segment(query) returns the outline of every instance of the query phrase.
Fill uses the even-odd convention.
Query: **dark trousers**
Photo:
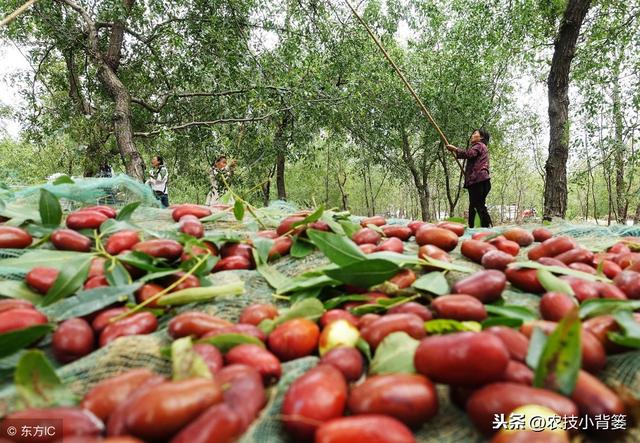
[[[476,212],[479,216],[482,227],[488,227],[492,226],[492,222],[486,206],[486,198],[491,188],[490,180],[487,180],[468,186],[469,200],[469,214],[468,223],[470,228],[474,227]]]
[[[164,208],[167,208],[169,205],[169,199],[168,194],[160,193],[161,192],[156,192],[155,195],[157,200],[159,200]]]

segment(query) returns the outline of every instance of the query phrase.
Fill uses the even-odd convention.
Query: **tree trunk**
[[[633,158],[635,154],[635,131],[632,127],[630,137],[630,156]],[[640,221],[640,203],[639,203],[634,214],[633,223],[637,225]],[[631,187],[633,183],[633,176],[632,174],[628,181],[628,184],[626,192],[627,196],[631,194]],[[627,208],[630,203],[630,199],[627,199]]]
[[[263,200],[263,204],[265,207],[269,205],[270,201],[270,196],[271,180],[269,179],[261,185],[261,188]]]
[[[550,125],[549,155],[545,167],[544,212],[543,218],[548,221],[553,217],[565,218],[567,203],[567,185],[566,168],[569,146],[569,123],[568,119],[569,103],[568,91],[569,87],[569,76],[572,61],[575,55],[577,41],[583,21],[591,4],[591,0],[569,0],[560,25],[554,44],[554,51],[548,81],[548,97],[549,101],[548,110]]]
[[[462,186],[463,175],[460,171],[458,178],[458,184],[454,193],[451,186],[451,181],[449,173],[449,169],[446,156],[442,155],[444,147],[441,141],[440,144],[437,156],[443,168],[445,185],[446,196],[448,204],[449,217],[453,217],[456,208],[460,198]]]
[[[329,195],[329,177],[330,159],[330,155],[329,144],[327,143],[326,163],[325,178],[325,207],[328,207]]]
[[[371,206],[371,212],[370,216],[374,216],[376,213],[375,203],[376,195],[374,195],[374,193],[371,180],[371,172],[369,163],[367,163],[367,171],[366,178],[367,176],[367,181],[366,185],[368,186]]]
[[[124,30],[126,18],[115,21],[110,35],[107,53],[98,69],[98,78],[107,91],[114,102],[113,124],[115,137],[127,174],[140,180],[144,180],[144,162],[133,141],[133,130],[131,122],[131,98],[128,90],[117,75],[117,70],[120,64],[122,47],[124,40]],[[134,0],[123,0],[124,9],[129,12],[134,4]]]
[[[115,106],[113,115],[114,133],[115,137],[127,174],[140,180],[144,180],[144,162],[133,141],[133,132],[131,122],[131,105],[129,93],[127,89],[115,73],[106,65],[98,70],[98,78],[106,89],[114,101]]]
[[[285,169],[287,142],[288,139],[287,135],[287,131],[293,120],[292,119],[293,116],[290,111],[284,111],[281,122],[276,131],[274,139],[274,144],[277,150],[276,165],[276,184],[278,196],[278,199],[282,200],[286,200]]]
[[[116,73],[120,65],[122,48],[124,39],[125,21],[118,20],[113,23],[109,39],[109,45],[104,60],[109,67]],[[123,0],[123,5],[128,14],[131,9],[135,0]]]
[[[270,170],[268,176],[268,180],[264,183],[263,183],[261,187],[262,191],[263,201],[265,207],[269,205],[270,201],[270,197],[271,185],[272,179],[275,173],[276,167],[274,164],[273,166]]]
[[[451,193],[451,189],[449,173],[448,164],[447,166],[446,158],[441,155],[440,151],[438,151],[438,158],[443,168],[444,174],[444,180],[446,196],[449,206],[449,217],[453,217],[453,206],[454,208],[453,199]]]
[[[367,216],[371,216],[369,200],[368,195],[368,190],[366,178],[366,170],[364,167],[362,172],[363,172],[362,176],[363,180],[363,189],[365,201],[366,210]]]
[[[441,210],[441,203],[440,186],[436,186],[436,191],[437,193],[436,198],[437,206],[434,211],[435,219],[439,219],[440,218]]]
[[[613,195],[612,182],[610,172],[610,165],[606,165],[610,162],[606,158],[603,163],[604,177],[607,189],[608,201],[608,220],[607,225],[610,226],[612,219],[612,213],[617,212],[614,208],[614,200],[616,200]],[[595,198],[594,200],[594,206],[595,204]],[[618,219],[617,215],[615,218]],[[603,155],[605,154],[603,151]]]
[[[409,168],[417,191],[421,212],[421,219],[425,221],[430,219],[428,192],[425,192],[425,186],[421,179],[421,175],[416,166],[413,158],[411,152],[408,136],[405,129],[401,128],[401,141],[403,153],[403,157],[405,162]]]
[[[85,33],[88,40],[88,51],[92,63],[96,66],[98,79],[114,102],[113,121],[114,134],[120,154],[125,165],[127,174],[140,180],[144,180],[144,163],[133,142],[133,132],[131,122],[131,105],[129,92],[118,76],[116,71],[120,62],[122,45],[124,40],[123,36],[126,18],[115,20],[107,47],[107,56],[103,54],[96,27],[88,12],[73,2],[63,1],[70,7],[80,14],[86,26]],[[123,0],[125,11],[129,12],[133,6],[134,0]]]
[[[453,214],[456,209],[458,203],[460,199],[461,193],[463,189],[463,183],[464,175],[461,170],[460,172],[458,169],[458,184],[456,190],[455,196],[451,204],[451,213]]]
[[[276,180],[278,199],[282,200],[286,200],[285,173],[285,154],[282,152],[278,152],[276,162]]]
[[[595,179],[591,165],[589,153],[585,152],[586,159],[587,165],[587,183],[586,190],[587,194],[586,197],[588,201],[590,193],[591,192],[593,200],[593,216],[597,225],[598,223],[598,218],[597,205],[595,197]],[[609,198],[609,212],[611,212],[611,198]],[[610,187],[610,180],[609,182],[609,189]],[[609,218],[610,221],[610,215]]]
[[[429,186],[429,182],[428,178],[434,162],[427,163],[428,151],[426,145],[423,149],[422,158],[422,163],[421,167],[422,171],[422,178],[421,180],[423,192],[424,204],[427,209],[427,219],[429,219],[431,215],[429,208],[429,203],[431,199],[431,194]]]
[[[422,189],[418,191],[418,194],[421,211],[421,220],[426,221],[430,219],[429,208],[428,204],[429,202],[428,195]]]
[[[272,181],[268,180],[262,184],[261,187],[263,200],[263,204],[265,207],[269,205],[270,199],[270,186],[271,182]]]
[[[432,199],[433,208],[432,209],[432,214],[434,214],[435,218],[438,218],[439,216],[439,195],[437,192],[438,187],[436,185],[436,194],[435,198]]]
[[[71,100],[79,113],[86,117],[91,117],[93,113],[91,106],[82,93],[80,80],[76,66],[74,53],[71,49],[63,52],[67,71],[67,77],[69,84],[69,89],[68,93]],[[102,161],[103,136],[99,125],[94,125],[87,141],[87,149],[85,154],[83,175],[86,177],[94,175],[97,168]]]
[[[523,192],[521,187],[519,187],[518,190],[518,195],[516,205],[516,212],[515,217],[516,221],[520,220],[521,222],[522,218],[522,214],[523,212],[521,208],[522,192]]]
[[[346,211],[348,208],[348,195],[345,188],[345,185],[348,178],[348,173],[344,173],[342,181],[341,179],[339,171],[336,175],[338,187],[341,195],[341,209]]]
[[[619,64],[616,64],[614,68],[613,91],[613,109],[615,129],[615,133],[614,160],[616,172],[615,191],[615,195],[617,214],[617,222],[622,224],[626,223],[628,204],[626,197],[626,188],[624,176],[624,169],[625,147],[623,133],[623,117],[621,107],[621,99],[619,73]]]

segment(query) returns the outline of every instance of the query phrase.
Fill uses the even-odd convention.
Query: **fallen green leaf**
[[[253,238],[253,244],[257,252],[261,262],[266,263],[268,260],[268,255],[270,250],[274,244],[274,240],[269,238],[259,237]]]
[[[545,333],[539,327],[535,327],[530,338],[526,360],[527,365],[534,371],[537,367],[545,345],[548,339]]]
[[[367,360],[368,364],[369,362],[369,365],[372,359],[372,355],[370,346],[361,336],[356,343],[356,348],[364,355]]]
[[[228,213],[229,212],[217,212],[205,217],[199,220],[203,223],[211,223],[222,219],[226,217]]]
[[[341,282],[359,287],[366,288],[383,282],[394,276],[400,269],[395,263],[381,259],[370,259],[349,264],[339,268],[325,270],[325,274],[333,279]]]
[[[533,311],[529,308],[523,306],[511,305],[504,305],[500,306],[492,305],[485,305],[485,308],[488,314],[500,317],[514,318],[519,319],[525,322],[531,321],[539,319],[539,316]]]
[[[170,270],[165,263],[163,263],[146,254],[139,251],[131,251],[117,256],[119,261],[135,267],[141,270],[154,273]]]
[[[105,276],[110,286],[124,286],[132,283],[131,277],[125,267],[118,261],[106,261],[104,265],[104,270]]]
[[[557,292],[565,294],[573,297],[575,295],[573,290],[571,286],[568,282],[557,277],[548,270],[546,269],[538,269],[536,273],[538,279],[541,284],[547,292]]]
[[[264,343],[259,339],[253,336],[241,334],[230,333],[228,334],[223,334],[198,340],[198,343],[205,343],[210,344],[218,348],[224,354],[234,347],[243,344],[253,344],[264,348]]]
[[[55,227],[59,226],[62,219],[62,210],[58,198],[52,193],[44,189],[40,189],[39,209],[41,221],[43,225],[48,226]]]
[[[196,276],[201,278],[209,275],[216,264],[220,260],[220,256],[210,255],[198,266],[194,269],[192,273]],[[195,256],[180,264],[180,269],[187,272],[196,266],[200,261],[202,257]]]
[[[280,283],[276,288],[276,292],[279,294],[284,294],[302,291],[320,287],[333,286],[337,286],[341,282],[326,275],[323,270],[311,270],[292,278],[288,278]]]
[[[133,224],[127,219],[113,219],[109,218],[102,223],[99,229],[100,233],[104,236],[108,236],[117,232],[125,230],[131,230],[138,231],[142,229]]]
[[[490,317],[481,322],[482,329],[486,329],[495,326],[505,326],[513,328],[518,328],[524,323],[522,319],[517,318],[501,317]]]
[[[361,227],[358,223],[353,222],[349,220],[341,220],[337,223],[347,237],[350,239]]]
[[[16,389],[21,403],[24,408],[44,408],[56,406],[72,406],[76,404],[77,400],[70,390],[62,382],[55,372],[52,365],[47,359],[42,351],[37,350],[33,350],[25,353],[21,358],[15,371],[14,378]]]
[[[634,311],[640,309],[640,300],[626,300],[604,299],[589,299],[580,304],[580,318],[582,319],[605,315],[614,313],[618,311]]]
[[[613,342],[626,347],[633,348],[640,348],[640,324],[635,318],[633,313],[629,311],[618,311],[613,314],[616,321],[621,328],[622,333],[616,332],[608,332],[608,338]]]
[[[72,178],[65,174],[63,174],[54,180],[52,184],[54,185],[69,184],[75,184],[75,183]]]
[[[293,286],[292,279],[283,274],[270,265],[265,261],[263,261],[258,251],[254,248],[253,254],[257,272],[265,279],[270,286],[278,292],[282,293],[280,288],[284,288]]]
[[[324,205],[320,205],[316,210],[304,218],[303,220],[296,222],[292,224],[292,228],[293,228],[315,222],[321,218],[324,212]]]
[[[567,267],[555,266],[547,266],[537,262],[531,261],[527,261],[525,262],[516,262],[509,265],[509,268],[520,268],[539,269],[543,269],[555,274],[567,275],[576,277],[588,281],[601,281],[609,283],[612,281],[605,277],[578,271]]]
[[[245,210],[245,206],[243,202],[239,200],[236,200],[234,204],[233,210],[234,216],[238,221],[242,221],[244,218]]]
[[[67,268],[72,260],[82,257],[86,257],[90,260],[93,256],[92,254],[72,251],[61,251],[53,250],[39,249],[37,250],[30,250],[19,257],[14,258],[0,259],[0,267],[9,267],[27,271],[31,270],[34,267],[41,266],[52,267],[58,269]]]
[[[41,325],[37,325],[0,334],[0,358],[3,358],[13,354],[31,345],[36,342],[41,338],[54,329],[54,326],[49,324],[45,324]]]
[[[339,266],[346,266],[358,262],[363,261],[367,258],[354,242],[343,236],[329,232],[320,231],[311,229],[307,234],[309,238],[328,259]]]
[[[130,285],[115,287],[99,287],[79,292],[73,296],[65,298],[41,309],[41,310],[50,320],[58,322],[71,318],[84,316],[98,311],[115,303],[128,301],[130,295],[139,288],[141,284],[137,282]]]
[[[30,301],[35,304],[39,304],[43,296],[31,290],[23,281],[9,280],[2,280],[0,283],[0,295],[2,296]]]
[[[297,318],[306,318],[313,321],[317,321],[325,311],[323,304],[318,299],[312,298],[301,300],[295,303],[287,310],[281,313],[275,320],[275,327],[289,320]]]
[[[299,236],[295,236],[290,252],[290,255],[295,258],[303,258],[311,254],[315,249],[315,245],[307,240]]]
[[[140,201],[136,201],[128,204],[118,211],[116,218],[116,220],[121,221],[125,221],[130,219],[134,211],[139,207],[141,203]]]
[[[545,387],[555,389],[564,395],[570,396],[575,387],[582,360],[581,341],[581,324],[577,307],[563,318],[548,338],[534,372],[533,387]]]
[[[351,295],[346,295],[335,297],[324,302],[324,306],[326,310],[329,310],[337,308],[341,305],[347,302],[354,301],[367,301],[368,299],[365,295],[353,294]]]
[[[438,295],[442,295],[449,294],[450,292],[449,284],[444,276],[441,272],[432,272],[422,276],[413,282],[412,287],[414,288],[423,291]]]
[[[92,258],[93,257],[84,255],[70,260],[65,267],[61,269],[54,283],[42,300],[41,306],[47,306],[52,304],[59,300],[67,297],[75,293],[83,284],[88,274]]]
[[[184,337],[171,342],[172,377],[173,381],[178,381],[196,377],[211,379],[212,375],[201,355],[194,351],[191,337]]]
[[[472,273],[476,270],[463,266],[448,262],[435,259],[427,256],[420,260],[421,265],[444,270],[460,272],[465,273]]]
[[[416,256],[412,256],[390,251],[377,251],[366,255],[367,259],[383,259],[392,262],[401,267],[420,265],[420,259]]]
[[[482,328],[478,322],[472,321],[458,321],[450,319],[436,319],[427,321],[424,325],[425,329],[429,335],[447,334],[449,333],[470,331],[468,332],[480,332]]]
[[[176,306],[185,304],[202,302],[211,300],[217,297],[230,296],[236,296],[244,293],[244,281],[237,281],[239,282],[230,283],[222,285],[194,287],[187,288],[166,294],[160,297],[156,302],[158,306]]]
[[[395,332],[386,336],[378,346],[373,359],[370,364],[369,373],[373,375],[404,373],[415,373],[414,358],[416,350],[419,345],[419,341],[413,338],[404,332]]]

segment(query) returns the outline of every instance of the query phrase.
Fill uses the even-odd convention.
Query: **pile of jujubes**
[[[193,350],[207,365],[206,375],[175,381],[143,368],[124,371],[91,387],[76,407],[29,409],[13,413],[6,418],[63,418],[64,442],[112,442],[165,441],[190,443],[235,441],[253,424],[267,403],[269,389],[275,389],[282,374],[281,363],[313,355],[320,356],[318,364],[284,389],[279,419],[291,441],[326,443],[414,443],[414,433],[439,413],[436,384],[447,385],[451,401],[466,412],[477,429],[494,442],[568,442],[575,431],[543,430],[498,431],[492,426],[496,414],[509,414],[532,405],[559,417],[629,414],[628,408],[618,394],[597,378],[609,355],[631,350],[610,340],[609,333],[620,329],[613,315],[597,315],[581,323],[581,367],[571,396],[533,385],[534,371],[526,362],[531,336],[536,328],[550,336],[560,321],[586,301],[596,299],[627,300],[640,299],[640,253],[631,251],[636,239],[623,240],[604,251],[593,253],[568,236],[554,236],[546,229],[511,228],[503,232],[482,231],[462,241],[466,226],[453,222],[429,223],[414,221],[405,226],[387,224],[383,217],[366,218],[350,239],[366,254],[382,251],[403,253],[409,240],[418,243],[418,257],[452,263],[449,253],[459,246],[463,256],[485,268],[454,283],[450,294],[415,299],[381,312],[354,315],[353,308],[393,297],[382,289],[343,287],[344,294],[361,294],[364,300],[346,302],[325,312],[318,320],[303,317],[277,322],[283,311],[268,303],[245,306],[236,323],[195,310],[174,314],[161,301],[173,292],[201,285],[197,276],[178,273],[145,283],[134,293],[137,301],[172,316],[167,328],[171,339],[193,338]],[[146,238],[136,230],[120,230],[103,239],[83,286],[87,289],[110,285],[103,272],[111,257],[137,251],[174,265],[205,255],[220,257],[211,272],[255,268],[252,240],[187,248],[177,240]],[[53,355],[62,363],[72,362],[121,337],[151,333],[158,328],[157,311],[143,310],[127,315],[130,308],[122,304],[58,323],[52,338]],[[456,331],[444,334],[428,334],[425,322],[438,319],[480,323],[488,318],[486,305],[498,300],[509,284],[513,288],[540,295],[539,320],[527,321],[517,327],[493,326],[477,331]],[[56,249],[95,253],[96,241],[78,231],[96,230],[117,212],[107,206],[94,206],[68,214],[65,228],[54,230],[49,241]],[[369,374],[369,362],[358,343],[364,341],[372,353],[393,333],[403,333],[416,340],[412,372]],[[323,220],[299,225],[309,213],[303,212],[284,218],[276,230],[259,231],[256,236],[274,240],[269,259],[288,255],[294,236],[305,236],[308,230],[332,231]],[[50,321],[33,305],[25,300],[0,299],[0,334]],[[524,247],[529,260],[551,267],[569,268],[587,275],[603,275],[610,281],[582,279],[574,274],[560,277],[574,293],[546,292],[535,268],[513,266]],[[195,205],[178,205],[171,210],[179,231],[195,239],[204,237],[204,228],[199,219],[212,214],[208,208]],[[35,291],[45,295],[57,279],[58,269],[36,266],[26,276],[26,284]],[[0,225],[0,248],[27,248],[34,241],[24,229]],[[404,268],[389,280],[397,290],[409,288],[422,272],[439,270],[428,264]],[[254,340],[221,350],[206,340],[226,333],[250,337]],[[134,279],[142,277],[146,271],[127,264],[127,270]],[[275,322],[271,329],[259,328],[267,319]],[[166,294],[153,298],[179,280]]]

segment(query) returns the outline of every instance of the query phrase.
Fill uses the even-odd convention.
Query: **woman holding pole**
[[[469,200],[468,223],[470,228],[474,228],[476,212],[479,216],[482,227],[489,227],[493,225],[486,206],[486,198],[491,188],[489,166],[489,154],[487,146],[491,135],[483,128],[475,130],[472,134],[470,141],[471,147],[466,150],[460,149],[450,144],[446,146],[448,150],[455,154],[457,159],[466,159],[467,161],[464,173],[465,179],[464,187],[468,189],[469,195]]]

